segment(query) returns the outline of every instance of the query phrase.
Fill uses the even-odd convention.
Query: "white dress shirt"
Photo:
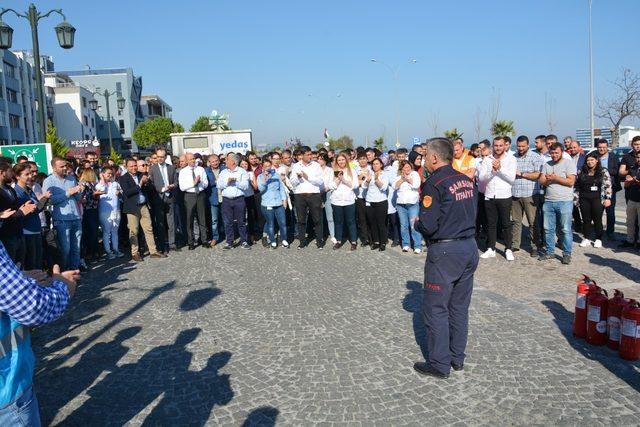
[[[419,199],[419,189],[421,185],[421,179],[419,175],[416,171],[412,171],[409,176],[409,182],[403,182],[400,186],[396,191],[396,200],[397,204],[414,204],[418,203]],[[393,184],[394,188],[398,181],[404,177],[402,175],[397,177]]]
[[[228,168],[221,171],[217,181],[217,187],[223,189],[221,193],[222,197],[231,198],[244,197],[244,192],[250,185],[249,178],[246,171],[238,166],[236,166],[234,170]],[[232,177],[236,179],[234,182],[229,183],[228,180]]]
[[[514,156],[504,153],[500,159],[500,170],[496,171],[493,170],[493,161],[496,159],[493,154],[486,157],[482,163],[479,175],[479,181],[483,183],[484,189],[485,199],[506,199],[512,197],[512,187],[515,181],[515,177],[517,166],[517,161]]]
[[[365,197],[365,201],[368,203],[374,203],[386,201],[388,198],[388,194],[389,180],[387,174],[383,171],[380,172],[379,180],[383,185],[379,187],[376,181],[375,177],[375,173],[371,170],[371,180],[367,183],[363,183],[363,186],[366,186],[367,189]]]
[[[336,186],[335,179],[331,179],[329,183],[329,189],[333,190],[330,197],[331,204],[338,206],[347,206],[355,203],[356,196],[354,190],[357,186],[357,177],[351,169],[352,177],[347,174],[343,174],[343,178]]]
[[[194,167],[188,166],[180,170],[179,175],[179,186],[182,191],[189,193],[201,193],[207,188],[208,184],[208,180],[204,168],[197,166]],[[200,177],[200,180],[196,186],[195,182],[195,177]]]
[[[360,167],[360,165],[356,165],[354,171],[355,174],[358,180],[358,184],[359,184],[355,191],[356,191],[356,197],[360,199],[364,199],[366,197],[367,187],[362,185],[362,181],[359,179],[359,175],[364,172],[367,173],[367,172],[371,172],[371,168],[368,164],[365,168]]]
[[[301,194],[320,193],[324,180],[323,181],[324,175],[320,166],[317,162],[311,162],[305,165],[303,162],[298,162],[291,167],[290,178],[291,183],[294,187],[294,194]],[[297,176],[304,171],[307,176],[306,180],[303,176]]]

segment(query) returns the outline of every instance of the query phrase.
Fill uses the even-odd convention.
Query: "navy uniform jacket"
[[[471,238],[475,236],[476,213],[477,209],[476,191],[472,180],[465,175],[454,170],[450,164],[436,170],[428,177],[422,187],[419,219],[415,226],[427,241]]]

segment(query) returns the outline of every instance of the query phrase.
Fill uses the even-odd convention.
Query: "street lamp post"
[[[382,61],[375,59],[371,59],[371,62],[378,63],[383,65],[391,72],[393,81],[393,90],[394,94],[393,98],[395,119],[396,135],[396,148],[400,148],[399,135],[399,117],[398,94],[398,83],[399,71],[403,63],[395,67],[395,68]],[[413,64],[417,63],[417,59],[412,59],[408,61],[408,64]]]
[[[114,151],[113,150],[113,143],[111,127],[111,122],[109,97],[117,93],[118,92],[110,91],[106,89],[101,93],[97,91],[93,92],[93,96],[98,95],[105,97],[107,120],[108,136],[109,140],[110,152]],[[117,99],[117,106],[119,110],[123,110],[125,106],[125,100],[120,94]],[[95,112],[98,108],[98,102],[95,98],[89,101],[90,108]]]
[[[55,27],[57,38],[60,46],[64,49],[69,49],[73,47],[75,34],[76,29],[67,22],[66,18],[61,9],[53,9],[44,14],[38,11],[34,3],[30,4],[27,12],[23,13],[19,13],[13,9],[7,8],[2,8],[0,12],[0,49],[9,49],[12,45],[12,41],[13,29],[8,25],[2,22],[1,17],[8,12],[12,12],[18,17],[24,18],[28,20],[30,24],[32,36],[33,49],[36,86],[36,92],[38,107],[39,127],[39,136],[41,144],[46,142],[46,109],[40,59],[38,32],[38,24],[39,20],[47,17],[53,13],[56,13],[62,16],[63,21]]]
[[[590,90],[590,131],[591,143],[593,146],[595,138],[594,107],[594,93],[593,70],[593,65],[592,42],[592,0],[589,0],[589,68]]]

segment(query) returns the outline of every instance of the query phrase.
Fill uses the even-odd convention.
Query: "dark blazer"
[[[166,203],[171,203],[175,200],[175,195],[173,191],[171,193],[168,197],[161,191],[164,183],[160,169],[160,165],[155,164],[150,167],[149,173],[149,178],[151,179],[154,188],[160,199]],[[176,178],[175,169],[173,165],[167,163],[167,173],[169,184],[176,184]]]
[[[17,195],[14,189],[7,185],[3,185],[0,189],[0,212],[9,209],[18,211],[14,215],[2,221],[2,225],[0,228],[0,237],[10,236],[9,237],[22,235],[23,221],[23,217],[22,212],[18,210],[21,205]]]
[[[139,195],[142,190],[136,183],[133,178],[128,172],[119,178],[118,181],[122,189],[123,194],[122,197],[123,201],[122,208],[123,213],[128,214],[139,214],[140,210],[140,206],[138,204]],[[142,175],[139,171],[137,174],[138,180],[142,179]],[[153,185],[148,181],[144,187]],[[144,190],[148,190],[146,187]]]
[[[609,152],[608,155],[607,168],[609,172],[612,181],[613,191],[617,192],[622,189],[620,182],[618,172],[619,174],[619,169],[620,163],[618,157],[613,152]]]
[[[581,155],[580,153],[576,164],[577,172],[580,172],[585,162],[586,158],[586,154],[582,153]]]

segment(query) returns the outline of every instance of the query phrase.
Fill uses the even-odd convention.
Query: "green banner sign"
[[[51,174],[50,167],[50,162],[52,158],[51,145],[47,143],[42,144],[30,144],[10,145],[0,146],[0,155],[14,159],[14,164],[18,156],[26,156],[30,161],[34,161],[38,166],[38,170],[47,174]]]

